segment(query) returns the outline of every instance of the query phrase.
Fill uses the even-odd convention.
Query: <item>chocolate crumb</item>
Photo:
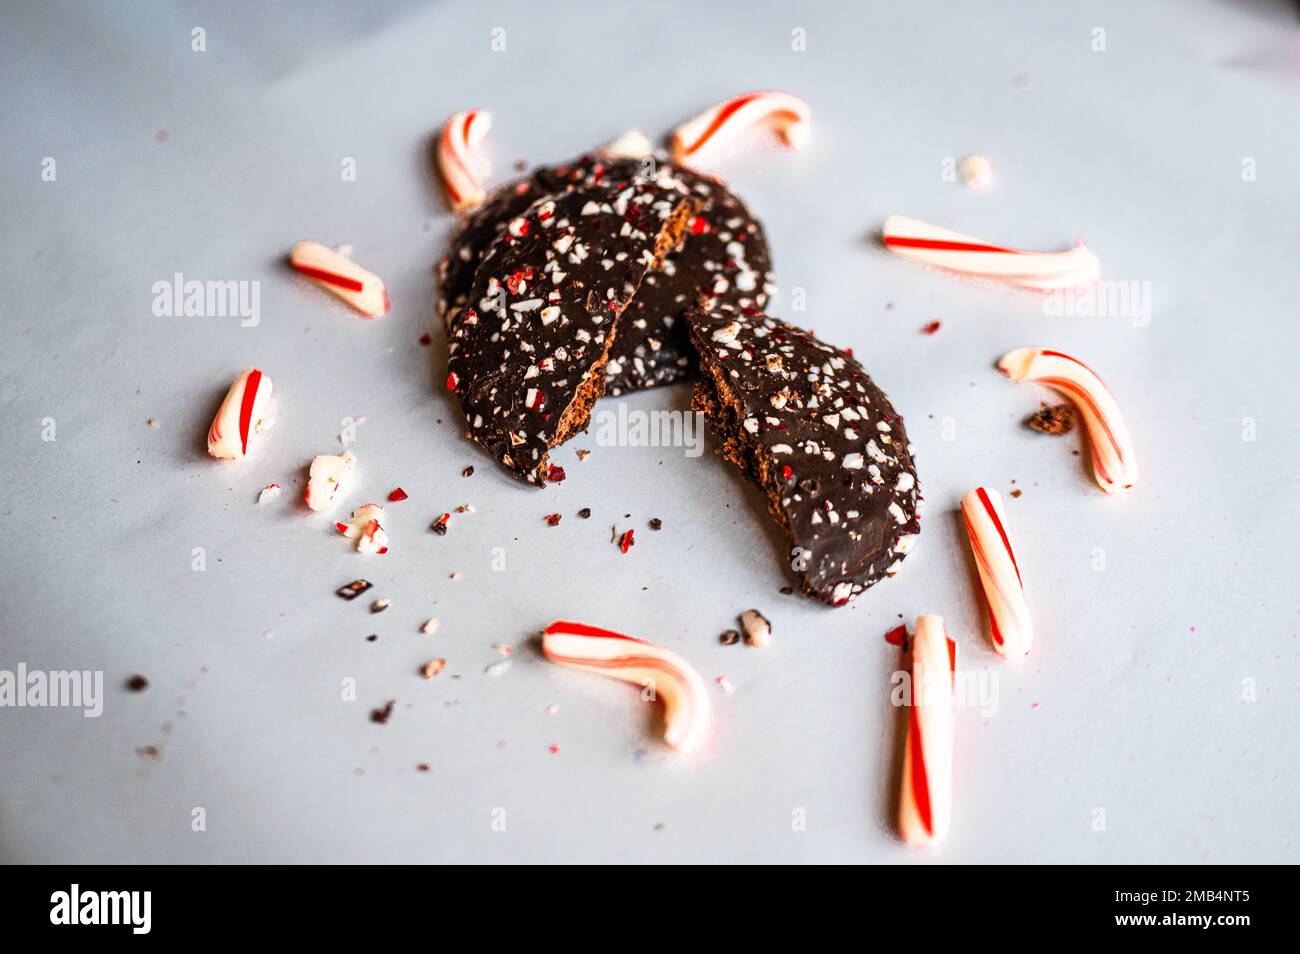
[[[158,747],[154,745],[148,745],[136,748],[136,754],[141,757],[153,761],[158,761],[161,753]]]
[[[585,507],[578,511],[578,516],[583,519],[588,519],[591,515],[591,508]]]
[[[741,635],[736,629],[729,629],[720,634],[719,641],[724,645],[733,645],[739,643],[741,639]]]
[[[771,639],[771,624],[757,609],[750,609],[741,614],[740,621],[746,644],[756,648],[762,648],[768,645]]]
[[[336,591],[336,595],[346,600],[351,601],[371,588],[373,584],[366,580],[362,579],[358,579],[340,588]]]
[[[149,681],[144,675],[136,674],[127,679],[126,686],[131,692],[139,692],[143,691],[149,687]]]
[[[365,637],[366,641],[371,642],[375,642],[378,638],[377,634],[370,634]]]
[[[475,470],[472,464],[463,469],[462,476],[466,478],[470,477],[474,474]]]
[[[1022,494],[1022,490],[1018,489],[1012,489],[1010,495],[1014,498],[1019,498]]]
[[[422,773],[427,773],[431,771],[431,766],[427,763],[422,762],[416,765],[416,770]]]
[[[579,461],[583,461],[591,454],[590,450],[584,449],[579,449],[575,452],[579,460]]]
[[[440,659],[431,660],[423,665],[421,669],[422,676],[427,679],[431,679],[438,675],[447,665],[446,659]]]
[[[1068,433],[1073,429],[1075,417],[1075,409],[1067,403],[1053,406],[1046,406],[1029,417],[1026,422],[1030,428],[1052,436],[1058,436]]]
[[[651,519],[649,523],[650,530],[657,531],[662,529],[663,524],[661,519],[656,517]]]
[[[386,598],[374,600],[369,608],[372,613],[380,613],[387,609],[391,604],[391,600]]]
[[[782,595],[791,595],[795,592],[793,586],[786,585],[781,587],[779,591]]]
[[[389,699],[383,706],[373,709],[370,714],[370,720],[377,724],[385,724],[389,721],[397,700]]]

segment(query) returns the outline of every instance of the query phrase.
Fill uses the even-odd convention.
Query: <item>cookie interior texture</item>
[[[695,387],[693,407],[704,414],[721,441],[722,451],[767,496],[770,512],[791,541],[791,561],[804,593],[832,606],[844,605],[879,580],[896,572],[919,530],[920,495],[912,453],[901,418],[859,363],[850,355],[783,321],[726,307],[689,312],[686,318],[704,373]]]
[[[617,191],[602,185],[575,188],[535,201],[492,239],[475,272],[471,289],[452,317],[449,333],[449,387],[460,399],[467,421],[467,436],[490,451],[505,468],[527,482],[545,485],[550,450],[587,426],[592,403],[604,392],[604,369],[617,333],[618,319],[636,293],[647,271],[661,265],[665,255],[680,243],[694,205],[681,181],[663,175],[650,179],[636,178]]]
[[[774,289],[770,266],[770,255],[763,229],[742,201],[720,181],[672,164],[663,156],[638,159],[615,158],[596,151],[565,164],[539,167],[523,178],[495,190],[481,206],[469,214],[453,236],[448,254],[439,262],[439,311],[451,325],[470,297],[474,275],[489,247],[511,222],[540,198],[573,189],[619,191],[636,178],[670,177],[681,183],[694,201],[695,209],[687,225],[688,241],[665,256],[647,275],[620,321],[606,368],[606,393],[617,395],[676,382],[696,375],[696,359],[683,318],[686,310],[702,302],[711,306],[729,305],[761,312]]]

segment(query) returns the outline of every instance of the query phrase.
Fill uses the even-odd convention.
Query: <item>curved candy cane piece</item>
[[[444,124],[439,140],[437,152],[438,165],[451,208],[457,212],[465,212],[481,204],[487,193],[475,169],[473,150],[489,131],[492,121],[492,114],[479,108],[453,114]]]
[[[323,510],[333,502],[336,495],[352,475],[356,459],[350,451],[345,451],[340,455],[317,455],[312,460],[304,499],[308,507],[315,511]]]
[[[355,539],[358,552],[383,554],[388,552],[388,537],[381,524],[384,512],[383,507],[373,503],[368,503],[354,510],[350,520],[336,522],[335,526],[339,533],[349,539]]]
[[[694,750],[703,742],[707,734],[711,716],[711,708],[705,684],[694,668],[680,656],[655,644],[574,621],[555,621],[544,631],[542,641],[543,652],[552,662],[608,676],[648,688],[664,703],[665,742],[683,752]]]
[[[1033,630],[1017,561],[1008,534],[1001,498],[997,491],[981,487],[971,490],[962,498],[961,507],[967,532],[989,608],[992,642],[997,653],[1010,658],[1022,658],[1032,646]]]
[[[266,428],[264,422],[273,391],[272,381],[256,368],[249,368],[239,374],[232,384],[217,412],[210,427],[207,440],[208,453],[218,459],[236,459],[247,456],[250,436]]]
[[[1075,358],[1060,352],[1034,347],[1015,349],[1003,356],[998,365],[999,369],[1016,383],[1035,383],[1048,386],[1070,398],[1083,418],[1091,447],[1094,476],[1104,491],[1111,493],[1132,488],[1138,479],[1138,468],[1132,443],[1115,398],[1092,369]]]
[[[1096,281],[1101,273],[1099,260],[1082,242],[1069,251],[1053,253],[1032,253],[993,245],[960,233],[899,215],[891,215],[884,224],[883,240],[886,247],[904,257],[941,270],[1040,291],[1080,286]]]
[[[927,613],[917,618],[912,641],[911,709],[903,762],[899,822],[901,836],[908,844],[935,844],[944,838],[949,828],[952,800],[953,720],[953,692],[955,681],[956,643],[948,637],[942,618]]]
[[[342,254],[318,242],[305,240],[294,244],[290,254],[290,263],[295,270],[318,283],[369,319],[386,313],[390,306],[387,290],[383,281]]]
[[[805,102],[787,93],[776,91],[755,91],[738,96],[713,106],[678,127],[670,136],[674,162],[696,165],[709,162],[753,126],[765,126],[773,130],[789,148],[800,149],[807,145],[810,137],[810,110]]]
[[[653,146],[648,136],[642,131],[638,129],[629,129],[602,148],[602,152],[611,157],[638,160],[650,156],[653,151]]]

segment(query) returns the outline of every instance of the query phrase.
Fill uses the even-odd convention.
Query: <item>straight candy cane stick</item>
[[[1017,287],[1042,291],[1086,285],[1096,281],[1101,273],[1098,258],[1081,243],[1069,251],[1054,253],[1033,253],[997,246],[960,233],[899,215],[892,215],[886,220],[883,231],[883,241],[887,248],[903,257],[953,273],[1003,283]]]
[[[956,643],[948,637],[942,618],[927,613],[917,618],[912,641],[912,702],[903,763],[899,819],[900,833],[906,844],[936,844],[945,837],[949,829],[952,801],[953,724]]]
[[[1008,532],[1001,498],[997,491],[981,487],[971,490],[962,498],[961,508],[970,543],[989,608],[992,642],[997,653],[1009,658],[1021,658],[1030,650],[1033,640],[1033,631],[1018,564]]]
[[[1061,352],[1035,347],[1025,347],[1008,352],[999,362],[998,368],[1016,383],[1035,383],[1045,385],[1063,394],[1072,401],[1083,418],[1090,445],[1095,479],[1105,492],[1114,493],[1132,488],[1138,480],[1138,468],[1132,443],[1117,402],[1110,391],[1092,369],[1077,359]]]
[[[664,703],[665,743],[683,752],[695,751],[707,737],[711,716],[711,707],[705,684],[695,669],[682,657],[660,646],[611,631],[572,621],[555,621],[543,632],[543,652],[551,661],[574,668],[612,677],[653,690],[656,697]]]
[[[383,281],[342,254],[318,242],[305,240],[294,244],[290,254],[290,263],[294,269],[336,295],[366,317],[371,318],[387,313],[390,306],[387,290]]]

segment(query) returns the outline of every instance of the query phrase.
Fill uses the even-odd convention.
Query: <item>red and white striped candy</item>
[[[680,656],[655,644],[574,621],[555,621],[543,632],[542,649],[551,661],[574,668],[609,676],[650,689],[664,704],[665,742],[684,753],[698,748],[707,737],[711,716],[711,707],[705,683],[693,667]]]
[[[375,275],[356,264],[350,258],[318,242],[305,240],[294,244],[290,254],[290,263],[295,270],[316,282],[346,302],[364,316],[371,318],[385,314],[391,306],[384,282]]]
[[[349,539],[355,539],[358,552],[383,554],[388,552],[388,537],[381,523],[384,513],[383,507],[373,503],[368,503],[354,510],[350,520],[337,522],[335,526],[339,533]]]
[[[1132,488],[1138,480],[1138,468],[1132,443],[1115,398],[1095,372],[1081,361],[1061,352],[1034,347],[1026,347],[1009,352],[999,361],[998,368],[1016,383],[1034,383],[1048,386],[1070,398],[1083,418],[1090,443],[1094,477],[1105,492],[1112,493]]]
[[[917,618],[911,645],[912,661],[911,693],[912,697],[902,771],[899,823],[901,836],[908,844],[935,844],[945,837],[949,828],[952,803],[952,771],[954,740],[953,721],[956,645],[948,636],[941,616],[926,614]]]
[[[218,459],[237,459],[247,456],[251,436],[261,432],[273,391],[272,381],[256,368],[249,368],[239,374],[232,384],[217,412],[210,427],[207,440],[208,453]]]
[[[697,166],[711,163],[756,127],[766,127],[775,133],[791,149],[802,149],[810,140],[810,110],[805,102],[787,93],[776,91],[755,91],[738,96],[711,107],[678,127],[671,135],[672,156],[675,162]]]
[[[892,215],[885,221],[882,238],[887,248],[904,257],[941,270],[1028,289],[1043,291],[1080,286],[1095,282],[1101,275],[1099,260],[1082,242],[1069,251],[1053,253],[1032,253],[993,245],[960,233],[899,215]]]
[[[1032,646],[1033,631],[1017,560],[1009,538],[1001,498],[997,491],[980,487],[970,491],[962,498],[961,507],[967,532],[989,608],[992,642],[997,653],[1010,658],[1022,658]]]
[[[437,154],[438,165],[450,205],[455,212],[465,212],[481,204],[487,195],[477,171],[478,162],[473,154],[476,146],[488,134],[492,121],[492,114],[479,108],[453,114],[444,124],[439,140]]]
[[[340,455],[317,455],[312,460],[304,499],[308,507],[315,511],[323,510],[332,504],[337,494],[347,484],[354,470],[356,458],[347,450]]]

